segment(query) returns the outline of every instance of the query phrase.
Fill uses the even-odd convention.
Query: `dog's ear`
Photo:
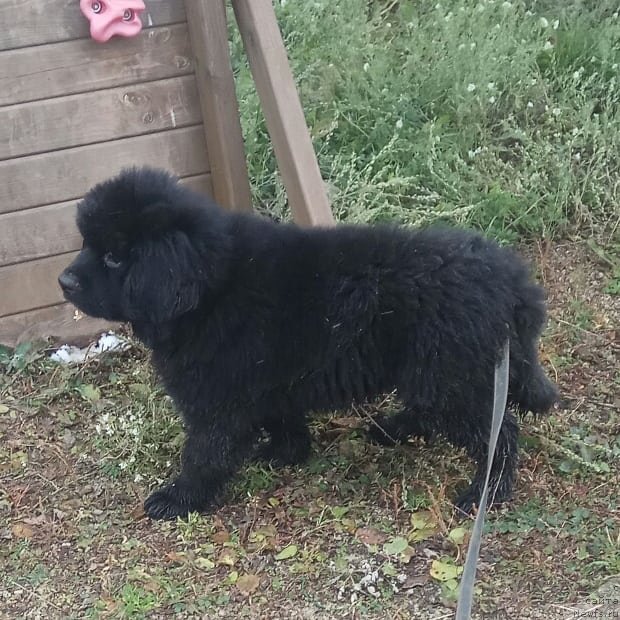
[[[180,230],[172,230],[155,239],[143,241],[132,249],[132,258],[123,286],[123,301],[126,315],[130,321],[161,324],[196,308],[206,287],[206,270],[201,256],[186,233]]]

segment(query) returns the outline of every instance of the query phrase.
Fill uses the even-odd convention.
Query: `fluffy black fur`
[[[495,366],[506,338],[511,341],[509,402],[519,411],[546,412],[557,399],[556,389],[546,377],[537,358],[537,341],[545,321],[544,295],[518,256],[477,234],[455,229],[410,230],[392,227],[342,226],[324,229],[303,229],[293,225],[276,224],[260,217],[224,211],[161,170],[130,170],[92,189],[79,205],[77,223],[84,240],[83,250],[59,278],[65,297],[88,315],[132,323],[135,334],[152,349],[154,365],[184,418],[186,437],[180,476],[145,500],[145,510],[152,518],[171,518],[214,506],[217,496],[251,450],[259,433],[265,430],[272,438],[262,455],[281,463],[300,463],[310,454],[310,437],[305,419],[308,412],[343,408],[396,389],[403,411],[378,421],[385,432],[371,431],[378,441],[405,440],[410,434],[429,438],[438,434],[468,451],[479,467],[472,483],[456,502],[466,512],[479,500],[486,464]],[[501,432],[492,477],[496,503],[510,498],[517,464],[517,418],[508,411]]]

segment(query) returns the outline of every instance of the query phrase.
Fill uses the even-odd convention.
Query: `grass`
[[[515,241],[534,259],[550,297],[551,319],[541,348],[544,362],[561,387],[566,406],[551,417],[524,424],[516,500],[489,516],[476,588],[476,618],[564,619],[618,592],[620,567],[617,483],[620,473],[618,342],[620,262],[618,245],[620,144],[620,21],[616,2],[495,1],[422,3],[409,0],[281,0],[276,6],[321,167],[338,218],[349,221],[394,221],[416,225],[443,220],[482,229],[504,242]],[[361,431],[368,412],[389,408],[389,400],[369,408],[313,418],[314,455],[304,467],[277,469],[251,462],[238,474],[219,512],[172,523],[151,523],[141,517],[143,497],[178,470],[182,430],[171,403],[153,377],[146,351],[135,342],[130,350],[70,368],[51,363],[44,348],[26,344],[12,351],[0,348],[0,605],[7,617],[98,618],[448,618],[453,608],[471,524],[455,520],[449,500],[472,473],[469,460],[446,445],[417,443],[391,450],[368,444]],[[235,31],[231,36],[253,192],[259,207],[279,218],[287,218],[286,200],[252,83]]]
[[[322,171],[338,218],[350,221],[396,220],[407,224],[422,224],[439,219],[478,227],[504,240],[563,235],[578,228],[610,237],[618,226],[619,187],[616,172],[620,167],[620,22],[617,4],[611,0],[595,3],[569,2],[564,7],[552,2],[446,1],[439,3],[291,0],[275,3]],[[286,201],[260,109],[238,39],[233,37],[243,124],[249,156],[250,176],[256,201],[272,213],[285,217]]]
[[[303,467],[277,469],[251,462],[241,469],[218,512],[169,523],[151,523],[142,517],[141,504],[147,493],[179,468],[180,427],[149,366],[146,351],[135,343],[130,350],[69,368],[50,362],[46,349],[25,345],[13,351],[0,350],[0,516],[0,566],[0,588],[8,617],[115,618],[201,617],[268,618],[384,618],[448,618],[455,603],[471,522],[456,520],[449,500],[472,473],[471,461],[445,444],[416,442],[392,450],[367,443],[360,429],[370,412],[391,407],[389,400],[362,410],[312,418],[313,456]],[[557,372],[566,406],[548,418],[524,422],[520,451],[521,459],[515,501],[488,516],[477,583],[476,618],[558,619],[603,599],[604,589],[617,587],[620,562],[617,485],[620,444],[618,433],[618,348],[613,329],[620,319],[617,297],[605,291],[612,268],[588,242],[571,242],[535,247],[539,270],[550,294],[551,321],[541,351],[551,373]]]

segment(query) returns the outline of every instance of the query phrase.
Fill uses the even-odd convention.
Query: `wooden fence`
[[[131,165],[151,165],[169,169],[194,188],[213,195],[220,204],[230,208],[251,209],[250,194],[228,46],[224,0],[146,0],[143,32],[131,39],[115,38],[102,45],[91,40],[77,0],[4,0],[0,5],[0,152],[0,343],[10,345],[40,337],[75,339],[103,329],[104,323],[77,316],[73,307],[65,303],[56,280],[82,243],[74,224],[76,201],[94,184]],[[331,217],[322,187],[316,190],[318,171],[305,125],[300,129],[301,110],[297,99],[287,109],[277,91],[277,79],[290,91],[293,82],[279,66],[274,78],[268,60],[275,54],[280,63],[286,56],[273,37],[275,20],[267,20],[264,32],[272,38],[265,49],[259,49],[251,61],[268,120],[276,148],[286,160],[283,173],[300,220],[329,223]],[[261,19],[259,5],[270,11],[264,0],[248,0],[235,6],[244,38],[263,46]],[[305,136],[306,148],[296,153],[290,146],[301,141]],[[310,177],[298,169],[310,167]],[[260,27],[257,37],[250,31]]]

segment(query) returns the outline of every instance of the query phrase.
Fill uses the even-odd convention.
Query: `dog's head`
[[[77,258],[60,274],[59,283],[66,299],[86,314],[114,321],[161,324],[197,308],[203,298],[218,285],[224,275],[229,239],[224,213],[205,198],[181,186],[176,178],[160,170],[144,168],[123,171],[119,176],[95,186],[78,205],[77,224],[83,239],[83,247]]]

